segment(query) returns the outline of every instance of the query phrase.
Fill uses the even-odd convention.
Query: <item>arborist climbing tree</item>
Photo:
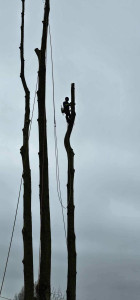
[[[66,101],[67,104],[69,99],[66,96],[64,104],[63,102],[64,109],[64,113],[66,114],[66,119],[68,124],[66,134],[64,139],[64,143],[67,154],[68,162],[68,174],[67,193],[67,238],[68,260],[68,267],[67,288],[67,300],[75,300],[76,298],[76,243],[75,238],[74,217],[74,208],[75,210],[74,201],[74,171],[75,173],[74,166],[74,153],[70,143],[70,137],[72,132],[76,114],[75,111],[75,87],[74,82],[71,86],[71,102],[68,107],[71,107],[71,110],[69,112],[65,107],[65,103]]]
[[[71,112],[70,107],[71,109],[71,103],[69,103],[69,98],[67,97],[65,97],[65,101],[63,103],[63,108],[62,106],[61,111],[63,114],[64,112],[66,116],[66,120],[69,125],[71,118]]]

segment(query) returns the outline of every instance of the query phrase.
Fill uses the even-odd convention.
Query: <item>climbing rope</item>
[[[17,204],[16,211],[15,215],[14,222],[13,226],[12,231],[10,242],[9,249],[8,248],[8,253],[5,266],[4,272],[2,280],[2,282],[0,290],[0,294],[1,296],[3,286],[6,273],[7,269],[8,262],[10,254],[11,247],[13,238],[14,232],[16,221],[18,210],[20,197],[22,184],[23,178],[21,177],[19,192]]]
[[[8,250],[8,252],[5,265],[2,281],[0,289],[0,297],[4,299],[9,299],[1,296],[1,295],[3,287],[4,282],[7,269],[10,253],[13,239],[14,233],[16,222],[19,205],[19,202],[21,193],[21,189],[23,181],[23,177],[21,176],[19,191],[18,195],[18,199],[16,209],[14,220],[10,242]],[[30,124],[29,129],[29,134],[28,139],[29,141],[31,129],[33,117],[34,110],[36,97],[37,91],[38,82],[38,78],[37,76],[37,81],[36,86],[34,98],[32,111]],[[26,157],[25,158],[26,160]]]
[[[51,56],[52,72],[52,77],[53,93],[53,103],[54,119],[54,134],[55,146],[55,150],[56,166],[56,176],[57,188],[58,198],[61,205],[65,210],[66,208],[67,210],[70,199],[70,196],[69,198],[67,206],[65,206],[63,205],[61,189],[60,179],[59,172],[59,163],[58,146],[57,139],[56,122],[56,115],[55,111],[56,111],[55,107],[55,103],[54,88],[54,78],[53,63],[52,46],[52,42],[51,35],[50,24],[48,25],[49,29],[50,43],[51,52]]]
[[[55,101],[55,90],[54,85],[55,87],[54,80],[54,74],[53,59],[52,42],[51,33],[50,24],[48,25],[49,31],[50,43],[51,55],[51,59],[52,73],[52,77],[53,95],[53,103],[54,121],[54,133],[55,151],[56,169],[56,174],[57,192],[59,201],[61,205],[62,213],[63,222],[64,228],[65,237],[66,241],[66,246],[67,244],[67,237],[65,221],[64,214],[64,209],[66,209],[68,208],[64,206],[62,201],[61,190],[60,182],[59,169],[58,149],[57,137],[56,124]]]

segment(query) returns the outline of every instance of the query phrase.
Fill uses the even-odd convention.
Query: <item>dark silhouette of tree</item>
[[[23,145],[20,150],[22,158],[23,168],[24,193],[23,198],[23,228],[22,232],[23,236],[24,252],[23,264],[24,268],[24,300],[33,300],[33,287],[34,283],[33,274],[33,260],[32,237],[32,227],[31,204],[31,173],[29,159],[29,146],[28,142],[29,138],[30,110],[30,92],[27,85],[25,77],[24,50],[24,24],[25,4],[25,0],[21,0],[22,2],[21,25],[21,40],[20,49],[21,67],[21,71],[20,75],[24,90],[25,94],[25,115],[24,119],[23,138]]]
[[[74,82],[71,86],[71,114],[70,119],[68,123],[67,129],[64,141],[64,144],[66,149],[68,161],[68,173],[67,194],[67,203],[68,207],[67,220],[67,236],[68,258],[68,267],[67,288],[67,300],[75,300],[76,298],[76,252],[75,239],[74,218],[74,208],[75,210],[74,201],[74,171],[75,173],[74,166],[74,153],[70,143],[70,139],[73,128],[74,123],[76,114],[75,111],[75,87]]]
[[[38,119],[39,141],[39,171],[40,183],[39,187],[40,207],[40,269],[38,281],[34,292],[33,267],[32,231],[31,202],[31,175],[29,159],[29,146],[28,142],[29,138],[30,110],[30,93],[25,79],[24,68],[24,24],[25,4],[25,0],[22,0],[21,29],[21,42],[20,47],[21,67],[21,71],[20,75],[25,93],[25,112],[23,134],[23,145],[21,148],[21,152],[23,167],[24,195],[24,221],[22,233],[23,233],[24,255],[23,261],[24,269],[24,290],[19,294],[17,299],[22,300],[22,296],[26,300],[34,300],[32,299],[47,300],[56,299],[56,295],[51,293],[51,234],[50,215],[49,192],[48,154],[47,144],[46,111],[45,102],[46,86],[46,54],[48,30],[50,6],[49,0],[45,0],[42,37],[41,42],[41,49],[36,48],[35,51],[37,55],[39,64],[38,79],[38,89],[37,93],[38,99]],[[67,292],[67,300],[76,300],[76,251],[75,240],[74,217],[74,171],[74,153],[70,143],[70,139],[75,119],[75,85],[71,84],[71,107],[66,134],[64,140],[64,144],[66,149],[68,160],[68,173],[67,196],[68,209],[67,228],[68,265]],[[58,296],[60,300],[60,293]]]
[[[38,117],[39,139],[39,158],[40,180],[40,210],[41,224],[40,239],[41,243],[40,248],[40,271],[38,284],[37,288],[39,297],[39,299],[44,300],[50,300],[50,293],[51,289],[50,285],[51,267],[51,233],[50,218],[49,195],[48,157],[47,142],[46,117],[45,99],[46,83],[46,51],[47,41],[48,25],[50,6],[49,0],[45,1],[44,11],[43,28],[41,45],[41,49],[35,49],[36,55],[37,53],[39,63],[38,82],[38,93],[37,91],[38,99]]]

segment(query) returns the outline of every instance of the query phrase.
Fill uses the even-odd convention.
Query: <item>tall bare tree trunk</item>
[[[28,142],[29,138],[30,110],[30,92],[26,83],[24,71],[24,24],[25,4],[25,0],[21,0],[22,2],[21,25],[21,40],[20,49],[21,67],[21,71],[20,75],[23,86],[25,93],[25,115],[24,119],[23,138],[23,145],[20,150],[22,158],[23,168],[24,193],[23,198],[24,201],[23,206],[23,227],[22,234],[23,232],[24,255],[23,263],[24,269],[24,300],[33,300],[34,281],[33,276],[33,260],[32,237],[32,227],[31,204],[31,175],[29,159],[29,146]]]
[[[38,289],[39,298],[42,300],[50,300],[50,293],[51,287],[50,289],[51,265],[51,233],[50,218],[49,195],[49,186],[48,163],[47,139],[46,122],[46,113],[45,102],[46,80],[46,52],[47,40],[48,24],[50,7],[49,0],[45,1],[44,11],[43,30],[42,35],[41,48],[40,50],[36,48],[35,51],[38,57],[39,62],[39,66],[38,81],[39,79],[38,88],[38,116],[39,138],[39,153],[40,185],[40,205],[41,227],[41,234],[40,238],[41,242],[40,253],[40,271]]]
[[[74,166],[74,153],[70,143],[70,138],[72,131],[75,119],[75,87],[74,82],[71,86],[71,117],[69,125],[68,123],[67,131],[65,136],[64,143],[66,149],[68,160],[68,174],[67,195],[68,214],[67,225],[67,235],[68,257],[68,267],[67,288],[67,300],[75,300],[76,298],[76,250],[75,239],[74,218],[74,208],[75,210],[74,201],[74,171],[75,173]]]

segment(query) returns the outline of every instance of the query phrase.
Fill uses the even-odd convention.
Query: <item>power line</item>
[[[56,169],[56,174],[57,192],[59,201],[61,205],[62,211],[62,213],[64,228],[66,243],[67,246],[67,239],[66,228],[64,216],[64,209],[66,209],[68,208],[64,206],[62,201],[61,190],[60,181],[59,172],[59,168],[58,151],[57,135],[56,126],[56,121],[55,104],[55,93],[54,74],[53,60],[52,45],[51,32],[50,28],[50,24],[48,25],[49,29],[50,44],[51,54],[51,58],[52,72],[52,76],[53,94],[53,102],[54,120],[54,135],[55,147],[55,151]]]
[[[18,199],[16,209],[14,220],[12,231],[10,242],[9,246],[8,251],[5,267],[3,275],[2,282],[0,290],[0,297],[4,299],[1,295],[4,282],[7,269],[10,253],[13,239],[13,238],[16,222],[18,210],[20,197],[21,193],[21,189],[23,181],[23,177],[21,176],[19,191],[18,195]],[[37,76],[37,81],[36,86],[34,98],[32,111],[30,124],[29,129],[29,133],[28,140],[29,140],[31,129],[33,116],[35,104],[36,97],[37,91],[38,82],[38,78]],[[7,298],[5,298],[5,299],[9,299]],[[27,155],[27,152],[26,153]],[[26,160],[26,157],[25,158]]]

